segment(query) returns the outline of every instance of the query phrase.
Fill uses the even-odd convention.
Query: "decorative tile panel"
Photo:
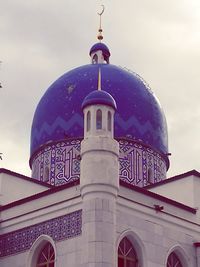
[[[63,141],[56,144],[48,145],[36,155],[37,156],[33,159],[32,170],[32,177],[49,183],[56,186],[80,179],[80,161],[79,157],[80,153],[81,140],[75,140],[71,141]],[[119,155],[119,179],[136,186],[142,187],[160,181],[166,177],[166,163],[160,154],[138,142],[124,139],[118,139],[120,148]]]
[[[56,186],[68,183],[80,179],[80,161],[78,158],[80,154],[80,140],[72,140],[70,141],[63,141],[56,143],[58,144],[47,145],[44,149],[39,152],[33,160],[32,169],[32,177],[41,181],[47,182],[51,184]]]
[[[124,140],[120,140],[119,143],[120,150],[119,157],[119,162],[120,166],[119,172],[120,180],[136,186],[143,187],[151,183],[155,183],[160,181],[166,177],[166,166],[165,162],[158,153],[149,148],[144,146],[141,144],[135,142]]]
[[[34,242],[40,235],[44,234],[50,236],[53,240],[58,241],[75,237],[81,235],[82,221],[82,209],[74,212],[37,224],[12,232],[6,234],[0,235],[0,257],[2,257],[17,253],[21,253],[31,248],[31,247]]]

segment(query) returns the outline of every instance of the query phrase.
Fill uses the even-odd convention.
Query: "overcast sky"
[[[0,150],[3,154],[3,158],[0,162],[0,166],[23,174],[30,175],[30,170],[28,165],[30,132],[33,115],[38,102],[51,83],[64,73],[75,67],[89,63],[88,53],[90,48],[97,40],[98,19],[97,12],[101,10],[100,5],[104,4],[106,9],[102,18],[104,41],[109,47],[111,52],[111,63],[125,67],[136,72],[146,80],[160,101],[167,117],[169,140],[169,152],[173,153],[170,158],[171,166],[168,173],[168,177],[194,169],[200,171],[200,34],[200,0],[194,0],[107,0],[103,1],[87,0],[82,1],[72,0],[0,0],[0,59],[2,63],[0,67],[0,80],[3,87],[0,91]]]

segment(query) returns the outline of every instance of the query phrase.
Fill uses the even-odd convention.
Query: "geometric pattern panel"
[[[80,179],[80,162],[79,158],[80,152],[80,146],[81,140],[69,140],[67,141],[62,141],[52,145],[52,144],[45,147],[44,150],[40,151],[37,155],[33,160],[32,167],[32,177],[41,181],[43,181],[56,186],[68,183]]]
[[[166,177],[166,164],[159,154],[151,149],[141,144],[132,141],[120,139],[119,142],[120,151],[119,154],[119,165],[120,163],[119,172],[120,181],[121,180],[129,184],[135,185],[141,187],[158,182],[162,180]]]
[[[69,183],[80,179],[80,154],[81,140],[77,139],[76,140],[64,141],[48,145],[35,156],[32,163],[32,178],[49,183],[56,186]],[[118,139],[119,145],[119,179],[127,183],[141,187],[158,182],[166,178],[166,164],[161,155],[143,144],[130,139],[123,139]]]
[[[31,247],[34,242],[40,235],[44,234],[48,235],[55,241],[59,241],[75,237],[81,235],[82,221],[82,209],[74,212],[49,220],[15,231],[1,235],[0,236],[0,257],[2,257],[17,253],[21,253],[31,248]]]

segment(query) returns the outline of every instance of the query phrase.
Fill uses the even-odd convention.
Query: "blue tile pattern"
[[[149,181],[148,173],[151,173],[151,183],[155,183],[166,178],[166,163],[163,157],[156,151],[140,143],[126,139],[118,139],[119,143],[119,179],[127,183],[141,187],[148,185]],[[80,154],[80,146],[81,140],[77,140],[70,141],[64,141],[54,144],[46,146],[33,158],[32,169],[32,177],[41,181],[45,181],[45,168],[49,169],[50,178],[47,182],[56,186],[69,183],[73,181],[78,181],[80,178],[80,160],[77,158]]]
[[[115,138],[124,137],[130,137],[134,139],[139,140],[157,150],[164,155],[168,152],[167,129],[164,113],[157,99],[150,89],[148,85],[136,74],[116,66],[109,64],[89,64],[72,70],[66,73],[52,84],[41,99],[36,109],[32,125],[31,140],[31,156],[43,145],[50,142],[62,140],[66,138],[76,138],[83,137],[83,116],[81,106],[84,99],[90,92],[97,89],[98,75],[99,67],[101,67],[102,89],[108,92],[115,99],[117,106],[117,110],[115,118],[115,130],[114,132]]]
[[[43,150],[42,150],[33,158],[32,169],[32,177],[36,179],[41,181],[48,182],[49,184],[58,186],[64,184],[69,183],[73,181],[79,180],[80,176],[80,160],[77,158],[80,154],[80,146],[81,140],[64,140],[61,142],[45,146]],[[48,168],[48,177],[47,179],[45,172]]]
[[[0,235],[0,257],[8,256],[17,253],[21,253],[31,248],[31,247],[34,242],[39,236],[43,234],[48,235],[55,241],[60,241],[66,239],[73,238],[81,234],[82,222],[82,209],[77,211],[73,212],[66,215],[62,216],[34,225],[12,232]]]
[[[134,185],[141,187],[147,186],[150,183],[155,183],[160,181],[166,178],[166,166],[165,162],[161,156],[155,151],[150,148],[146,147],[141,144],[126,140],[120,140],[119,143],[120,150],[119,157],[119,175],[121,180],[129,184]],[[151,172],[151,177],[149,176]]]

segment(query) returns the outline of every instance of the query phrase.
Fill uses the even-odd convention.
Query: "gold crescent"
[[[100,5],[102,6],[102,10],[99,14],[98,12],[96,13],[100,16],[104,13],[105,7],[104,5]]]

